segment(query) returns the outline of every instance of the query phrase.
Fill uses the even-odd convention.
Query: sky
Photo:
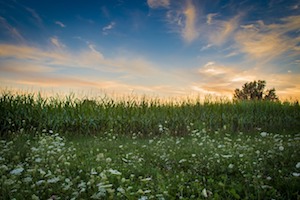
[[[193,95],[206,96],[232,97],[234,89],[241,88],[244,83],[256,80],[266,80],[266,89],[275,88],[278,96],[282,99],[300,99],[300,0],[106,0],[45,0],[41,1],[31,0],[0,0],[0,90],[40,91],[47,93],[68,93],[72,92],[96,96],[101,93],[121,95],[131,94],[164,97],[181,97]]]

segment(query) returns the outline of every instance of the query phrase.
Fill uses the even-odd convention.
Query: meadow
[[[2,199],[176,199],[300,199],[300,108],[299,103],[258,101],[244,101],[234,102],[224,99],[213,100],[208,97],[202,101],[198,99],[187,99],[180,101],[162,101],[156,98],[150,99],[143,97],[130,97],[116,100],[105,96],[98,99],[79,99],[72,95],[62,98],[51,97],[47,98],[32,94],[13,94],[9,92],[3,92],[0,97],[1,123],[0,160],[0,195]]]

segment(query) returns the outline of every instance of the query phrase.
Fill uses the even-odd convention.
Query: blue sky
[[[0,88],[4,89],[38,91],[58,93],[71,91],[96,95],[102,92],[124,95],[133,93],[167,97],[181,97],[195,94],[200,96],[211,95],[231,97],[235,88],[239,88],[246,82],[262,79],[267,81],[267,88],[274,87],[281,98],[300,98],[300,0],[246,0],[242,1],[234,0],[119,0],[61,1],[45,0],[41,1],[29,0],[0,0]]]

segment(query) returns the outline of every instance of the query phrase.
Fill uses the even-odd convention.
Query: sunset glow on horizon
[[[266,89],[275,88],[280,99],[300,99],[300,0],[268,0],[258,1],[246,0],[242,1],[220,0],[120,0],[85,1],[81,0],[69,1],[0,0],[0,90],[40,91],[54,93],[69,93],[70,91],[89,94],[102,93],[112,93],[118,95],[134,94],[164,97],[182,97],[196,94],[202,96],[211,95],[232,97],[235,88],[241,88],[244,83],[256,80],[266,80]]]

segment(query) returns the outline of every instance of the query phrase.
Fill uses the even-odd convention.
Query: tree
[[[234,99],[237,100],[261,100],[274,101],[278,101],[278,98],[275,92],[275,89],[273,88],[269,90],[263,91],[265,90],[266,82],[267,81],[261,80],[257,80],[259,81],[248,82],[243,85],[241,90],[239,89],[235,89],[234,94]]]

